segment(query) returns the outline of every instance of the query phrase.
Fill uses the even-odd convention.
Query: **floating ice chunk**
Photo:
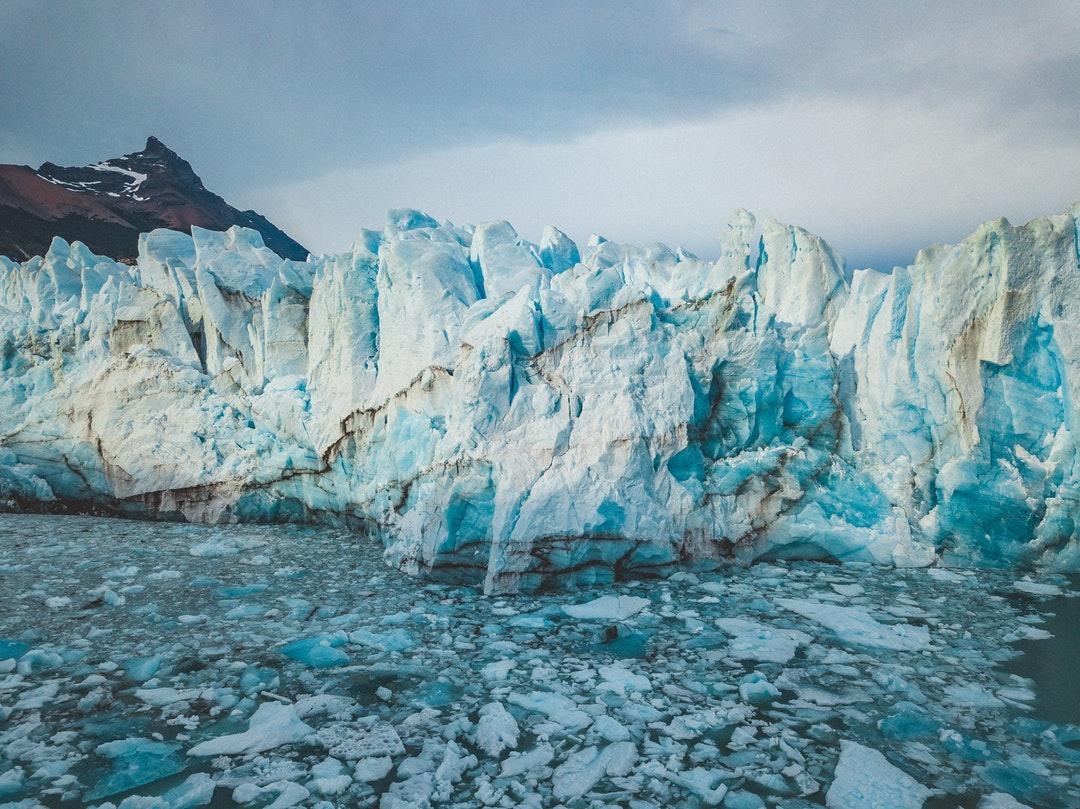
[[[481,676],[486,680],[490,682],[505,681],[508,677],[511,670],[516,666],[516,662],[511,659],[503,659],[485,665],[481,670]]]
[[[352,783],[352,777],[346,773],[342,761],[329,757],[311,768],[312,780],[310,784],[318,794],[326,796],[338,795],[344,793]]]
[[[978,804],[977,809],[1032,809],[1031,807],[1018,801],[1012,796],[1006,793],[997,792],[982,796]]]
[[[681,773],[672,772],[657,761],[651,761],[641,770],[646,775],[663,778],[689,791],[708,806],[720,806],[728,791],[728,787],[722,783],[724,778],[731,775],[725,771],[713,770],[697,767]]]
[[[275,702],[266,702],[261,704],[251,717],[248,731],[222,736],[197,744],[188,751],[188,755],[201,756],[232,755],[262,752],[285,745],[299,743],[313,733],[313,729],[300,719],[294,706]]]
[[[568,800],[580,797],[589,791],[604,775],[621,776],[628,775],[637,759],[638,754],[635,745],[630,742],[618,742],[599,750],[593,745],[571,754],[554,772],[552,780],[554,797],[561,800]]]
[[[148,705],[155,707],[163,707],[177,702],[193,700],[199,696],[201,689],[187,689],[179,690],[169,687],[147,689],[136,689],[134,696]]]
[[[536,747],[517,755],[512,755],[503,761],[501,767],[501,778],[516,777],[545,766],[554,758],[554,750],[550,744],[542,743]]]
[[[779,598],[774,602],[784,608],[797,613],[832,631],[843,642],[850,645],[895,650],[917,651],[930,647],[930,634],[926,627],[898,624],[891,626],[880,624],[865,611],[861,609],[801,599]]]
[[[171,809],[162,797],[150,797],[138,795],[131,795],[121,801],[119,805],[116,809]],[[100,809],[113,809],[112,803],[106,803],[101,805]],[[6,804],[3,809],[10,809]]]
[[[356,761],[369,758],[393,757],[403,754],[405,750],[400,737],[393,726],[385,722],[379,722],[370,727],[360,727],[350,724],[329,725],[321,727],[317,735],[318,741],[328,749],[330,755],[336,758],[349,761]]]
[[[478,760],[473,754],[465,754],[457,743],[450,741],[447,745],[441,762],[435,771],[433,781],[433,797],[436,802],[442,803],[448,801],[452,794],[454,784],[459,782],[467,771],[478,765]]]
[[[601,682],[596,690],[603,691],[610,691],[620,695],[624,695],[629,692],[644,692],[652,689],[652,684],[647,676],[633,673],[622,666],[616,665],[609,665],[599,667]]]
[[[13,710],[26,711],[41,709],[55,700],[60,690],[60,684],[56,681],[51,681],[42,684],[23,693],[13,706]]]
[[[279,687],[280,679],[276,670],[271,668],[251,665],[244,669],[240,676],[239,684],[241,691],[245,694],[253,694],[263,690],[273,691]]]
[[[497,757],[505,750],[512,750],[516,748],[519,736],[519,728],[515,719],[503,706],[500,702],[493,702],[481,708],[476,734],[476,744],[490,756]]]
[[[4,639],[0,639],[0,660],[17,659],[26,653],[30,648],[30,644],[20,641],[16,641]]]
[[[270,792],[276,792],[277,796],[273,802],[267,805],[265,809],[285,809],[300,804],[309,797],[310,793],[308,789],[297,783],[284,780],[272,783],[263,789],[263,793]]]
[[[354,776],[357,780],[365,782],[372,782],[381,780],[389,774],[393,766],[391,756],[372,756],[358,760],[354,769]]]
[[[522,708],[547,715],[554,722],[572,731],[581,730],[588,726],[592,720],[588,714],[578,708],[574,701],[563,695],[547,692],[532,692],[526,695],[518,693],[512,693],[507,697],[507,701]]]
[[[70,597],[62,596],[52,596],[45,599],[45,605],[50,609],[58,609],[66,607],[70,605],[72,601]]]
[[[954,583],[962,583],[968,580],[964,575],[943,568],[935,567],[928,567],[926,570],[927,575],[939,581]]]
[[[861,585],[855,584],[840,584],[834,583],[830,585],[833,590],[840,595],[847,597],[856,597],[861,595],[866,591]]]
[[[1041,582],[1036,582],[1024,579],[1014,582],[1012,586],[1016,591],[1032,595],[1044,596],[1048,597],[1061,595],[1062,591],[1060,587],[1054,584]]]
[[[35,648],[25,653],[18,661],[16,669],[18,673],[24,676],[61,667],[64,662],[63,657],[57,652],[45,649]]]
[[[1021,623],[1014,630],[1003,637],[1004,642],[1011,642],[1019,640],[1047,640],[1054,637],[1052,633],[1044,629]]]
[[[582,620],[603,620],[618,621],[623,620],[639,612],[650,604],[649,599],[635,596],[625,596],[605,595],[594,600],[580,604],[563,606],[562,611],[568,616]]]
[[[266,612],[265,608],[255,604],[241,604],[229,610],[224,617],[229,620],[239,620],[258,617],[262,616]]]
[[[765,809],[766,805],[764,801],[757,795],[751,792],[741,790],[730,792],[726,795],[723,803],[724,809]]]
[[[299,717],[305,719],[312,716],[327,715],[336,715],[350,712],[356,706],[356,701],[350,697],[332,694],[318,694],[304,697],[296,701],[294,706]]]
[[[124,566],[124,567],[113,569],[105,572],[102,576],[106,579],[125,578],[131,578],[137,575],[139,571],[139,567],[135,566]]]
[[[120,666],[124,671],[128,678],[135,682],[144,682],[152,678],[156,673],[163,662],[162,656],[153,656],[145,658],[131,658],[120,661]]]
[[[0,774],[0,798],[16,793],[21,789],[24,781],[25,771],[20,767],[13,767],[1,773]]]
[[[216,785],[215,781],[206,773],[194,773],[179,785],[169,790],[162,796],[170,809],[188,809],[209,804],[212,799]]]
[[[226,540],[210,540],[193,545],[189,550],[189,555],[204,558],[217,558],[235,555],[240,552],[240,548],[236,543]]]
[[[613,718],[603,713],[602,715],[595,717],[591,727],[591,731],[596,733],[609,742],[625,741],[630,740],[631,736],[630,731],[623,725]]]
[[[347,665],[350,661],[349,655],[336,647],[337,643],[334,638],[321,636],[312,638],[300,639],[284,646],[280,651],[286,656],[303,663],[313,668],[329,668]]]
[[[961,706],[975,708],[1002,708],[1006,705],[991,692],[976,683],[948,685],[944,690],[952,702]]]
[[[1012,703],[1025,703],[1035,701],[1036,695],[1034,691],[1028,688],[1018,686],[1018,687],[1001,688],[997,690],[996,694],[1001,698]]]
[[[358,629],[349,634],[349,641],[355,644],[377,648],[383,651],[405,651],[415,646],[417,642],[407,630],[399,628],[385,633],[374,633],[366,629]]]
[[[215,595],[219,598],[228,600],[233,599],[241,599],[264,591],[270,586],[264,582],[257,582],[245,585],[225,586],[217,588]]]
[[[740,697],[743,701],[752,705],[761,705],[772,701],[779,697],[781,692],[778,688],[768,681],[766,677],[758,672],[752,672],[743,679],[739,686]]]
[[[886,612],[897,617],[904,618],[912,618],[923,619],[931,617],[931,614],[922,608],[901,604],[899,605],[889,605],[885,607]]]
[[[402,781],[396,781],[390,785],[388,791],[381,796],[378,809],[429,809],[432,805],[432,799],[436,790],[433,772],[423,772]]]
[[[723,618],[716,621],[716,625],[729,636],[729,654],[733,659],[785,664],[794,658],[798,648],[809,645],[814,639],[806,633],[796,630],[778,629],[750,620],[739,618]]]
[[[848,740],[842,740],[840,757],[834,773],[834,780],[826,794],[826,805],[832,809],[920,809],[932,792],[897,767],[888,762],[880,752]]]
[[[232,800],[236,803],[243,805],[253,803],[261,797],[263,791],[261,787],[254,783],[243,783],[236,787],[232,793]]]
[[[885,737],[901,741],[908,741],[922,737],[926,738],[935,737],[941,728],[941,723],[928,714],[921,708],[909,702],[903,701],[893,707],[891,714],[878,722],[879,727]]]
[[[36,779],[57,778],[68,772],[76,762],[75,758],[67,759],[62,759],[46,761],[37,760],[41,765],[31,776]],[[77,737],[72,730],[52,735],[51,740],[60,745]]]
[[[543,630],[549,628],[552,624],[551,620],[543,613],[528,613],[516,615],[505,622],[507,626],[529,630]]]
[[[696,739],[703,735],[718,724],[726,724],[721,715],[710,709],[674,716],[666,726],[659,723],[658,718],[663,715],[653,711],[656,715],[650,720],[656,723],[650,726],[660,731],[664,735],[680,741]],[[640,714],[641,706],[634,706],[630,712],[625,705],[622,710],[623,714],[629,716]],[[645,721],[650,721],[649,717],[645,717]]]
[[[95,800],[146,785],[183,771],[186,765],[177,754],[180,745],[142,738],[129,738],[102,743],[94,749],[97,754],[111,761],[112,770],[84,796],[89,800]]]
[[[109,587],[104,585],[90,590],[89,594],[94,597],[95,603],[99,602],[108,606],[114,607],[123,606],[126,602],[126,598],[120,595]]]

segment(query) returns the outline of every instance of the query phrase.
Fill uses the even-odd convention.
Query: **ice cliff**
[[[1075,433],[1080,397],[1080,277],[1077,208],[1015,228],[1003,219],[987,223],[960,244],[927,248],[906,269],[856,271],[848,283],[839,254],[810,232],[736,212],[721,234],[720,260],[707,262],[659,244],[633,247],[593,237],[583,249],[552,227],[533,245],[503,221],[461,228],[410,210],[392,211],[383,232],[364,231],[348,253],[283,261],[250,229],[143,234],[136,266],[124,266],[56,238],[46,256],[19,264],[0,257],[0,497],[11,506],[77,508],[204,521],[332,520],[381,537],[391,563],[483,584],[490,591],[594,581],[708,557],[817,557],[924,566],[938,558],[960,564],[1080,566],[1080,465]]]

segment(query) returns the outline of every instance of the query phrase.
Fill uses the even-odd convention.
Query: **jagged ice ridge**
[[[0,498],[16,508],[42,504],[203,521],[325,520],[358,526],[383,539],[388,561],[412,572],[427,571],[501,591],[588,582],[710,558],[813,557],[916,566],[935,562],[1080,568],[1080,466],[1074,428],[1080,396],[1080,265],[1077,208],[1015,228],[1003,219],[987,223],[960,244],[927,248],[906,269],[856,271],[848,282],[841,257],[816,235],[737,211],[721,234],[720,258],[713,263],[658,244],[635,248],[593,237],[583,251],[554,227],[532,245],[504,221],[461,228],[410,210],[391,211],[383,232],[365,231],[346,254],[280,260],[253,230],[152,232],[140,237],[138,264],[129,268],[56,238],[47,254],[20,264],[0,257]]]

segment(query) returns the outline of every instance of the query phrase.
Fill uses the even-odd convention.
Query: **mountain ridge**
[[[259,231],[267,247],[283,258],[305,260],[309,251],[257,211],[237,209],[207,188],[189,162],[151,134],[142,150],[84,166],[62,166],[46,161],[36,170],[26,165],[0,164],[0,254],[20,261],[46,253],[54,236],[85,243],[94,253],[129,263],[137,258],[139,234],[163,227],[190,234],[192,226],[221,231],[237,225]]]

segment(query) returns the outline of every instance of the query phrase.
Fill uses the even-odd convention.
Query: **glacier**
[[[363,230],[348,252],[300,261],[282,260],[250,229],[146,232],[133,265],[119,264],[57,237],[45,256],[18,263],[0,256],[0,501],[8,509],[58,509],[205,522],[327,522],[382,540],[387,561],[403,570],[503,592],[606,582],[633,574],[662,573],[711,560],[827,559],[897,565],[1080,567],[1080,464],[1074,429],[1080,397],[1080,263],[1079,206],[1017,227],[1002,219],[985,223],[961,243],[924,248],[909,267],[848,272],[841,254],[806,230],[736,211],[721,230],[718,260],[705,260],[658,243],[635,247],[592,236],[583,248],[551,226],[532,244],[505,221],[460,227],[412,210],[390,211],[383,231]]]

